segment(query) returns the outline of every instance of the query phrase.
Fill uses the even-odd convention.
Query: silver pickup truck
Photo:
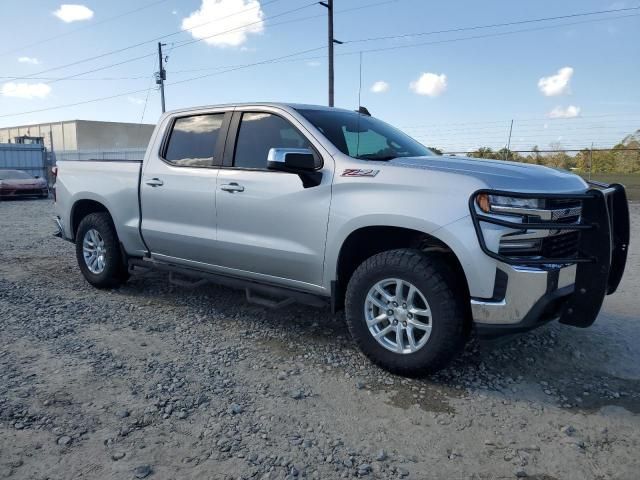
[[[159,120],[143,161],[59,161],[55,189],[58,235],[75,243],[80,271],[97,288],[116,288],[137,268],[167,270],[174,281],[193,286],[211,281],[245,289],[248,300],[276,308],[295,301],[313,305],[330,304],[334,312],[344,308],[349,331],[357,345],[373,361],[396,374],[419,375],[440,369],[459,352],[471,333],[493,336],[523,332],[553,320],[582,328],[593,324],[605,296],[614,292],[623,275],[629,239],[629,216],[625,190],[621,185],[589,184],[571,173],[534,165],[436,155],[409,136],[372,116],[362,107],[358,112],[308,105],[257,103],[194,108],[167,113]]]

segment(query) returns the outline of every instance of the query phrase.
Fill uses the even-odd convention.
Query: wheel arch
[[[445,273],[459,289],[456,293],[464,296],[464,304],[469,306],[470,316],[469,287],[465,273],[459,258],[449,245],[434,235],[413,228],[397,226],[381,225],[371,225],[358,228],[349,233],[341,244],[335,265],[331,286],[332,292],[332,307],[333,311],[341,310],[344,306],[344,300],[347,284],[358,266],[368,258],[383,251],[404,248],[410,248],[422,251],[428,254],[437,256],[447,268]]]
[[[94,213],[103,212],[108,214],[113,224],[114,220],[109,210],[103,203],[97,200],[86,198],[75,201],[71,209],[70,223],[72,238],[75,241],[76,234],[81,221],[88,215]]]

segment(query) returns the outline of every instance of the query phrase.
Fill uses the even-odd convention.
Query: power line
[[[57,77],[51,78],[48,84],[55,83],[59,81],[73,80],[80,76],[108,69],[128,63],[147,58],[157,56],[156,52],[131,58],[118,62],[99,67],[62,77]],[[251,22],[253,23],[243,25],[194,40],[185,41],[172,48],[179,48],[203,41],[218,36],[244,29],[259,22]],[[379,2],[340,10],[336,13],[346,13],[363,9],[370,8],[399,1],[400,0],[386,0]],[[306,20],[322,17],[324,15],[314,15],[295,19],[287,20],[271,24],[270,27],[279,26]],[[269,21],[275,18],[308,8],[315,5],[315,3],[311,3],[303,6],[292,9],[270,17],[260,21]],[[0,77],[13,80],[18,79],[25,79],[38,78],[29,76],[30,77]],[[211,68],[205,69],[184,70],[170,73],[178,73],[194,71],[211,70]],[[237,65],[213,68],[216,70],[237,66]],[[206,25],[206,23],[192,28],[194,29]],[[273,0],[271,3],[278,0]],[[63,68],[62,66],[57,68]]]
[[[242,69],[265,64],[273,63],[277,60],[283,59],[315,51],[321,50],[326,48],[326,46],[318,47],[297,52],[272,59],[247,64],[219,72],[216,72],[199,76],[173,82],[167,85],[175,85],[197,80],[200,79],[218,75],[231,72]]]
[[[547,26],[537,27],[532,28],[515,30],[504,32],[500,32],[449,39],[427,42],[423,42],[406,45],[376,48],[361,51],[365,53],[387,51],[430,45],[435,45],[487,38],[505,36],[520,33],[552,29],[562,27],[597,22],[608,20],[636,17],[640,16],[640,14],[631,14],[627,15],[619,16],[565,23]],[[337,55],[358,55],[359,51],[347,52]]]
[[[270,0],[262,3],[262,5],[255,6],[235,12],[208,22],[203,23],[187,29],[175,31],[171,33],[133,44],[114,50],[82,59],[77,61],[40,71],[30,75],[14,78],[14,80],[21,79],[27,79],[33,76],[65,68],[108,56],[132,49],[149,43],[156,42],[171,36],[177,35],[181,33],[191,31],[212,23],[240,14],[245,13],[256,8],[277,2],[283,0]],[[252,24],[249,24],[242,27],[243,28]],[[141,59],[145,57],[137,57]],[[298,8],[293,10],[300,10]]]
[[[597,11],[553,17],[540,18],[536,19],[480,26],[464,27],[452,29],[382,37],[378,37],[344,41],[344,44],[375,41],[383,39],[388,39],[424,35],[428,35],[479,29],[501,26],[546,21],[557,19],[600,14],[604,13],[631,10],[640,10],[640,6],[631,8]],[[464,37],[457,39],[447,39],[432,43],[433,42],[390,47],[393,48],[407,48],[415,46],[455,42],[469,39],[484,38],[484,36],[476,36],[472,37]],[[398,0],[388,0],[382,2],[340,10],[335,13],[343,13],[381,5],[389,3],[394,3]],[[177,73],[208,70],[222,68],[224,67],[204,67],[206,68],[179,70],[171,73]],[[576,23],[585,23],[612,19],[625,18],[639,15],[625,15],[627,16],[610,17],[582,22]],[[322,17],[325,15],[315,15],[292,20],[297,21]],[[355,52],[347,52],[336,54],[336,56],[359,55],[359,51]],[[575,23],[565,23],[542,28],[554,28],[577,24]],[[497,35],[501,35],[531,31],[530,30],[518,30],[511,32],[502,32]],[[323,56],[316,56],[303,59],[296,59],[295,61],[309,60],[323,58]],[[372,52],[386,50],[380,49],[365,50],[365,52]]]
[[[70,35],[89,28],[93,28],[97,26],[141,11],[167,1],[168,0],[158,0],[135,9],[95,22],[85,25],[63,33],[42,39],[35,42],[8,50],[0,53],[0,56],[2,56],[19,51],[66,36]]]
[[[510,26],[533,23],[571,18],[596,15],[626,11],[640,10],[640,7],[634,7],[614,9],[588,12],[541,18],[526,20],[476,26],[455,28],[442,30],[402,34],[353,40],[347,40],[343,43],[356,43],[403,38],[457,32],[500,27]]]
[[[526,29],[467,37],[399,46],[365,50],[363,52],[374,52],[395,49],[437,44],[449,43],[480,38],[513,34],[542,29],[554,28],[581,23],[628,17],[638,15],[627,15],[620,17],[611,17],[583,22],[566,23],[533,29]],[[36,75],[72,66],[124,51],[150,42],[156,39],[139,43],[67,64],[45,70],[23,77],[2,77],[11,80],[35,78]],[[62,77],[50,79],[49,83],[72,79],[83,75],[100,71],[156,55],[154,52],[74,74]],[[200,42],[204,40],[243,29],[263,21],[254,22],[198,39],[183,42],[174,48],[178,48]],[[394,2],[398,0],[388,0],[380,2],[341,10],[336,13],[344,13]],[[289,14],[316,5],[311,3],[270,17],[266,20],[268,20]],[[324,15],[314,15],[276,23],[270,26],[276,26],[320,17]],[[623,9],[567,15],[559,18],[599,14],[611,11],[640,9],[640,6],[627,9]],[[250,9],[246,9],[215,20],[198,25],[186,31],[195,29],[216,21],[248,11]],[[480,28],[489,28],[489,26],[477,26],[447,30],[454,31],[472,30]],[[510,22],[509,24],[532,22],[538,22],[551,19],[555,19],[560,17],[549,17],[530,21]],[[377,39],[363,39],[344,42],[349,43],[372,41]],[[165,38],[182,32],[183,30],[155,38],[158,39]],[[342,56],[358,54],[358,52],[345,52],[336,55]],[[445,32],[422,32],[422,35]],[[265,2],[264,5],[281,0],[271,0],[271,2]]]
[[[146,87],[145,89],[138,89],[102,97],[95,98],[77,102],[27,111],[5,114],[0,114],[0,118],[10,117],[42,112],[92,103],[118,98],[147,91]],[[283,58],[287,58],[308,53],[312,51],[317,51],[326,48],[325,46],[309,49],[296,52],[282,56],[257,62],[247,64],[231,69],[219,72],[212,73],[169,83],[166,85],[175,85],[193,81],[203,78],[209,77],[259,65],[267,64]]]
[[[147,79],[149,75],[141,76],[133,76],[111,77],[92,77],[76,78],[54,77],[30,77],[29,80],[49,80],[54,81],[63,80],[90,81],[111,81],[132,80]],[[16,78],[16,76],[0,76],[0,80],[12,80]]]
[[[585,119],[624,116],[635,116],[640,118],[640,114],[633,112],[624,112],[622,113],[611,113],[591,115],[581,115],[577,117],[569,119],[557,118],[533,117],[516,118],[514,119],[519,123],[543,122],[554,122],[569,121],[574,122],[578,119]],[[414,125],[413,127],[427,127],[443,125],[479,125],[496,124],[501,123],[506,125],[511,120],[496,120],[494,121],[478,121],[464,122],[438,123]],[[400,128],[407,128],[413,126],[404,126]]]
[[[147,54],[118,62],[95,68],[56,79],[46,83],[50,84],[75,78],[86,74],[93,73],[121,65],[153,56],[155,57],[158,53],[154,52],[154,53]],[[172,50],[197,43],[212,38],[234,32],[239,30],[243,30],[250,26],[263,22],[264,18],[263,19],[236,27],[204,37],[184,42],[173,47]],[[270,17],[268,20],[290,14],[303,9],[315,5],[311,3],[304,6],[295,8]],[[290,20],[271,25],[274,26],[293,22]],[[272,0],[276,2],[280,0]]]
[[[608,20],[612,18],[624,18],[639,15],[628,15],[621,17],[610,17],[606,19],[598,19],[580,22],[567,23],[550,26],[531,29],[516,30],[509,32],[451,39],[435,42],[429,42],[411,45],[378,49],[362,50],[365,52],[370,52],[417,46],[428,44],[435,44],[455,42],[463,40],[468,40],[490,36],[496,36],[550,28],[556,28],[579,23],[586,23],[596,21]],[[171,85],[178,84],[192,81],[237,70],[248,67],[270,63],[275,63],[280,60],[310,52],[320,50],[326,47],[319,47],[259,62],[241,65],[222,71],[186,79],[168,84]],[[20,115],[62,108],[111,99],[142,92],[146,89],[131,91],[105,97],[101,97],[80,102],[24,112],[0,115],[0,117],[7,117],[15,115]],[[203,40],[199,39],[183,43],[175,47],[176,48]],[[120,64],[154,55],[155,53],[118,63]],[[490,123],[500,123],[498,122],[466,122],[467,124]],[[339,55],[357,54],[360,52],[348,52]],[[565,120],[566,119],[545,119],[549,121]],[[375,4],[355,8],[353,9],[375,6]],[[278,15],[283,15],[291,12],[285,12]],[[389,1],[377,4],[390,3]],[[102,69],[111,67],[110,66],[100,68]],[[272,0],[272,3],[279,0]],[[295,10],[298,10],[305,7],[301,7]]]

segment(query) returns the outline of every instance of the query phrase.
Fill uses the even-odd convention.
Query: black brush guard
[[[471,216],[480,246],[484,253],[493,258],[509,265],[532,266],[540,266],[577,264],[574,292],[567,299],[559,317],[560,323],[586,328],[593,324],[600,310],[605,296],[615,292],[622,278],[627,258],[630,230],[628,204],[624,187],[619,184],[606,185],[594,182],[589,182],[592,187],[583,194],[529,194],[492,190],[479,190],[472,195],[469,203]],[[480,222],[488,223],[518,230],[561,230],[581,232],[577,256],[569,258],[535,258],[509,257],[492,251],[487,248]],[[479,213],[476,207],[477,195],[484,194],[524,198],[578,200],[582,201],[582,211],[579,223],[569,224],[546,222],[521,223],[508,221]]]

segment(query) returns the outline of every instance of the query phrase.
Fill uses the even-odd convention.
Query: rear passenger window
[[[197,115],[178,118],[174,123],[164,156],[165,160],[175,165],[182,166],[212,166],[216,143],[223,123],[224,113]]]
[[[268,153],[271,148],[311,148],[310,144],[306,138],[294,127],[290,123],[279,116],[267,113],[243,113],[236,144],[234,166],[245,168],[267,168],[267,161]]]

